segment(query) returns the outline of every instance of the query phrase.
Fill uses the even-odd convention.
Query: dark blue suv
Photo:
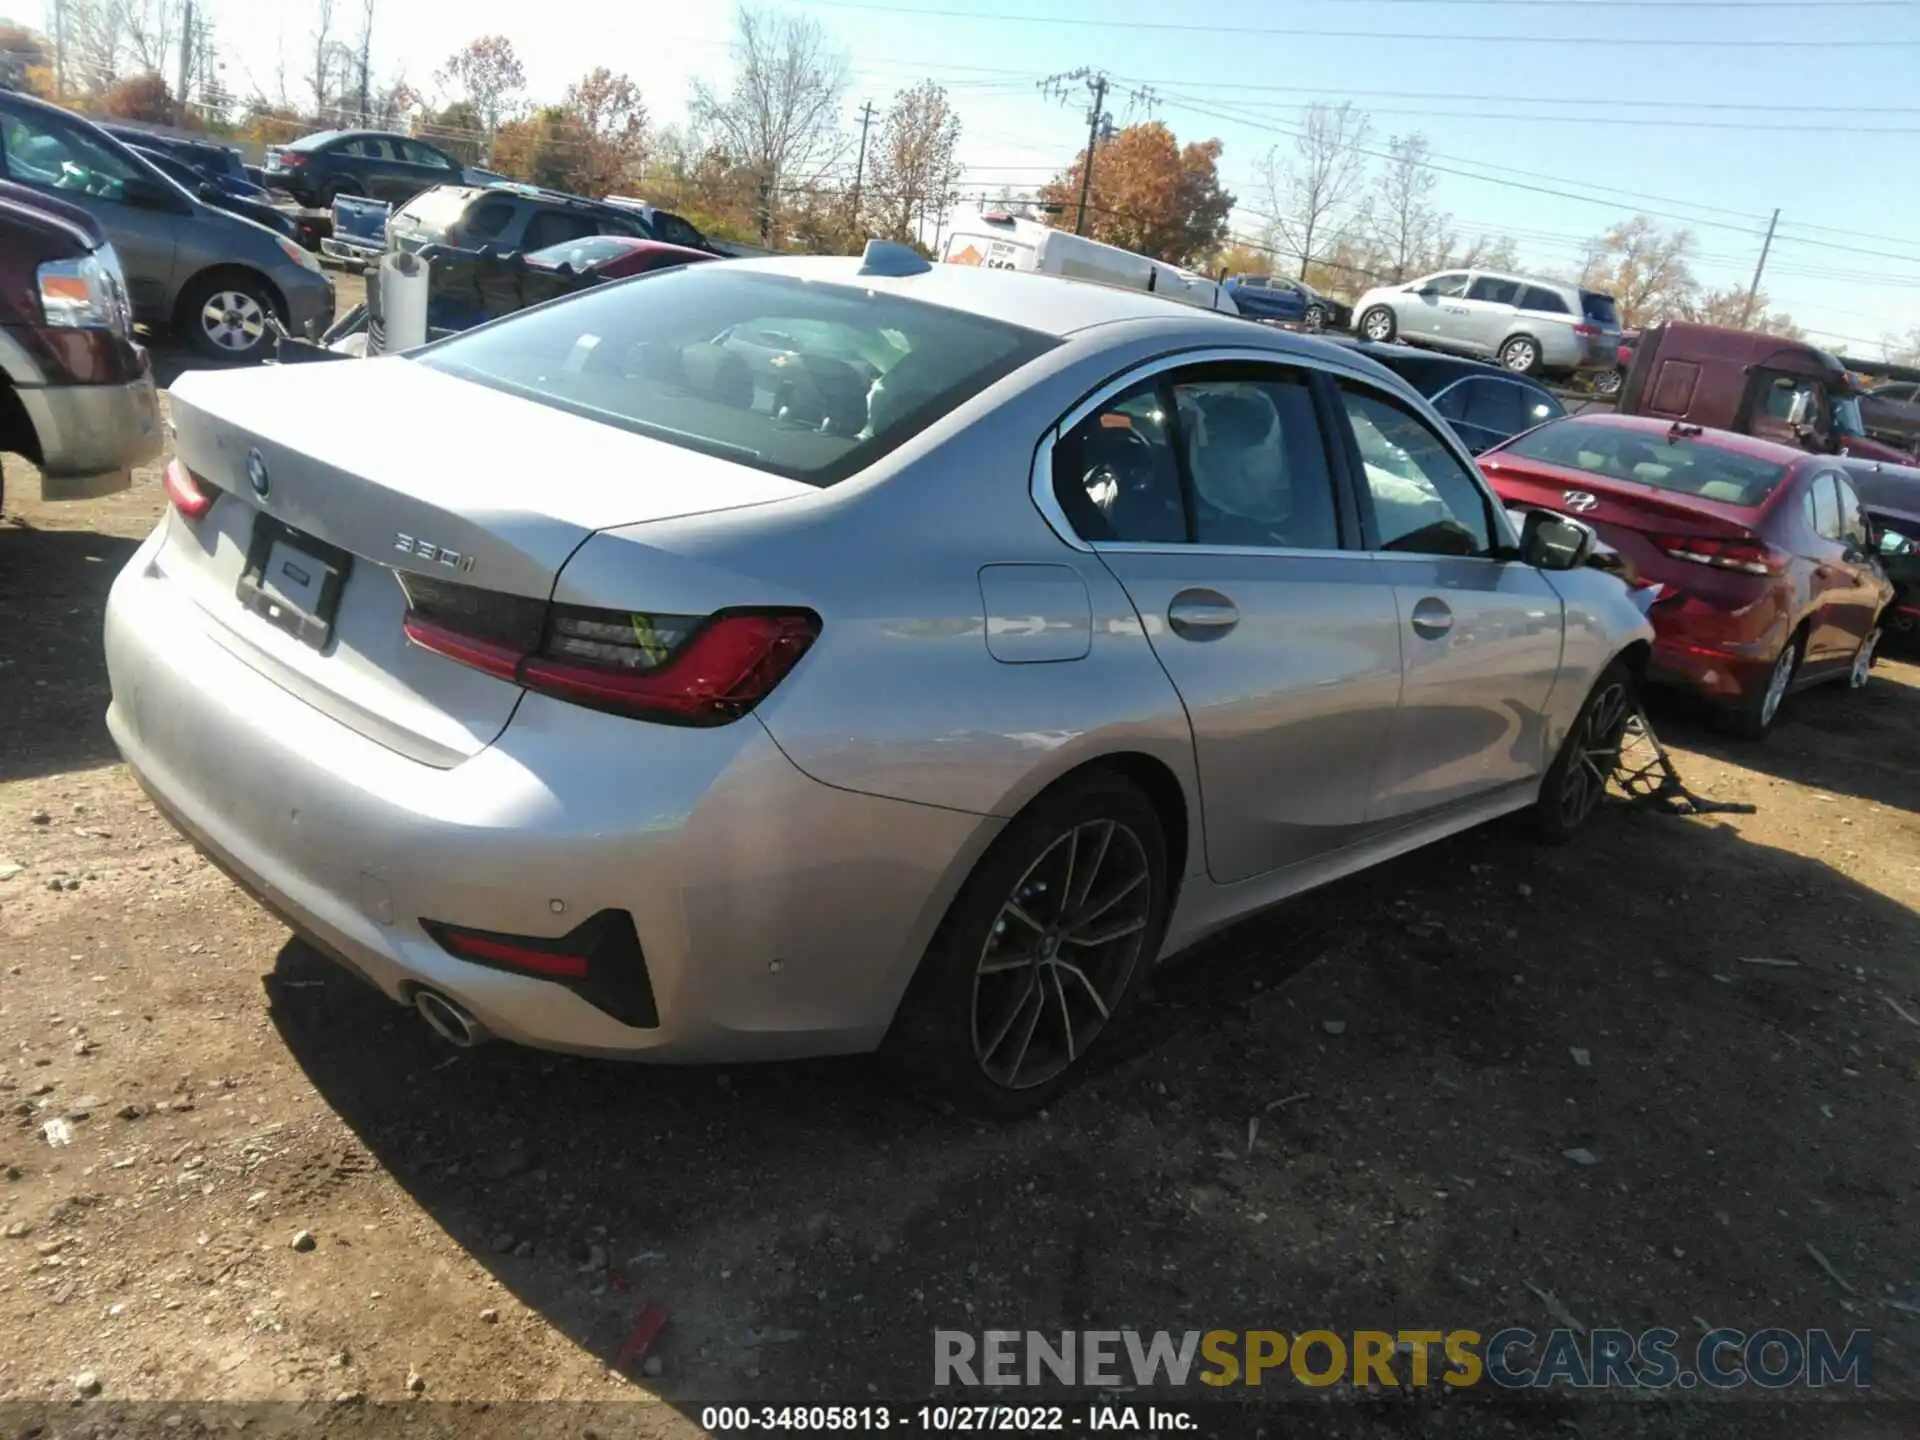
[[[1300,289],[1288,281],[1263,275],[1240,275],[1227,278],[1223,287],[1233,298],[1241,314],[1252,319],[1305,324],[1309,303]]]

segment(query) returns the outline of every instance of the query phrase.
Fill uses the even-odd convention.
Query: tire
[[[226,270],[200,277],[183,293],[179,309],[180,326],[188,342],[204,357],[227,362],[258,361],[272,350],[273,340],[267,317],[281,318],[278,301],[264,281],[243,271]]]
[[[1131,1009],[1164,931],[1168,890],[1166,847],[1158,815],[1135,785],[1097,770],[1042,795],[998,836],[957,894],[925,954],[883,1046],[883,1055],[931,1096],[977,1112],[1006,1118],[1035,1111],[1081,1079]],[[1059,928],[1056,896],[1079,894],[1079,919]]]
[[[1397,338],[1397,318],[1391,308],[1386,306],[1373,306],[1360,317],[1357,331],[1363,338],[1376,343],[1390,343]]]
[[[1325,307],[1316,305],[1308,308],[1305,314],[1303,323],[1308,331],[1314,333],[1320,333],[1326,330],[1329,324],[1329,315]]]
[[[1564,844],[1588,824],[1603,802],[1607,785],[1617,767],[1625,727],[1637,708],[1634,678],[1625,664],[1616,658],[1601,672],[1554,760],[1545,773],[1531,818],[1534,834],[1547,843]]]
[[[1618,395],[1623,387],[1624,378],[1618,367],[1601,373],[1594,381],[1594,390],[1597,395],[1610,398]]]
[[[1775,660],[1767,681],[1725,712],[1725,727],[1739,738],[1754,742],[1765,740],[1773,729],[1804,655],[1805,633],[1803,629],[1795,632]]]
[[[1540,344],[1532,337],[1525,335],[1516,335],[1505,341],[1499,352],[1499,362],[1503,368],[1513,372],[1532,376],[1538,374],[1542,367]]]
[[[1849,693],[1857,693],[1865,688],[1871,675],[1871,669],[1877,658],[1878,647],[1883,635],[1883,622],[1877,617],[1874,626],[1864,638],[1854,657],[1846,682]]]

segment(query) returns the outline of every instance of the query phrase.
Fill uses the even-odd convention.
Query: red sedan
[[[1815,683],[1843,680],[1854,690],[1865,685],[1893,588],[1878,561],[1856,492],[1836,459],[1751,437],[1638,417],[1581,415],[1542,425],[1482,454],[1479,461],[1495,489],[1511,507],[1551,509],[1586,521],[1627,561],[1637,585],[1661,587],[1650,613],[1657,631],[1650,678],[1694,689],[1721,705],[1736,731],[1756,740],[1770,732],[1785,696]]]
[[[656,241],[612,235],[597,235],[560,243],[526,254],[526,263],[555,269],[568,268],[580,273],[591,273],[603,279],[621,278],[687,264],[708,262],[720,258],[710,253]]]

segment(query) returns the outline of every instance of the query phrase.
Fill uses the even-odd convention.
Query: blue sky
[[[1920,4],[1904,0],[1208,0],[1180,6],[1139,0],[903,0],[773,0],[817,19],[852,57],[848,115],[926,76],[945,84],[964,121],[965,190],[1036,184],[1070,159],[1084,139],[1084,97],[1064,105],[1042,94],[1037,82],[1052,73],[1093,65],[1157,98],[1118,117],[1163,119],[1183,141],[1219,136],[1228,188],[1265,209],[1254,175],[1269,146],[1285,145],[1305,103],[1350,99],[1373,114],[1377,140],[1418,129],[1428,136],[1443,174],[1437,198],[1462,230],[1512,233],[1525,260],[1546,266],[1574,265],[1581,240],[1638,211],[1696,232],[1702,280],[1721,285],[1748,281],[1771,209],[1783,212],[1763,289],[1829,348],[1876,354],[1879,337],[1920,323],[1920,189],[1911,179],[1920,149]],[[507,33],[524,56],[535,95],[556,96],[573,77],[602,62],[634,76],[658,120],[681,119],[692,76],[724,77],[731,8],[714,0],[668,5],[655,0],[376,0],[375,68],[425,82],[448,53],[479,33]],[[272,87],[279,54],[297,75],[316,0],[201,0],[215,16],[234,88]]]

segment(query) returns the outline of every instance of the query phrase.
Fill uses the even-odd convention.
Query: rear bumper
[[[152,376],[142,351],[142,374],[123,384],[20,386],[14,391],[34,428],[41,453],[44,499],[51,500],[90,499],[129,488],[132,468],[157,458],[164,443]]]
[[[448,770],[420,764],[369,740],[271,682],[228,647],[239,646],[152,565],[164,524],[117,578],[105,618],[112,736],[136,774],[181,831],[294,928],[402,1003],[424,986],[456,999],[502,1039],[579,1053],[662,1060],[732,1060],[866,1051],[877,1045],[950,897],[1001,821],[832,789],[801,774],[753,718],[712,730],[644,726],[528,694],[496,744]],[[556,938],[609,907],[632,915],[658,1009],[657,1027],[628,1026],[562,984],[455,959],[430,938],[422,920],[511,935]]]
[[[1649,680],[1692,690],[1718,703],[1737,703],[1765,685],[1789,633],[1784,617],[1777,618],[1756,640],[1729,639],[1730,617],[1723,612],[1710,612],[1705,619],[1669,603],[1653,605],[1650,616],[1656,631],[1648,672]],[[1684,595],[1676,597],[1679,606],[1694,604]]]

